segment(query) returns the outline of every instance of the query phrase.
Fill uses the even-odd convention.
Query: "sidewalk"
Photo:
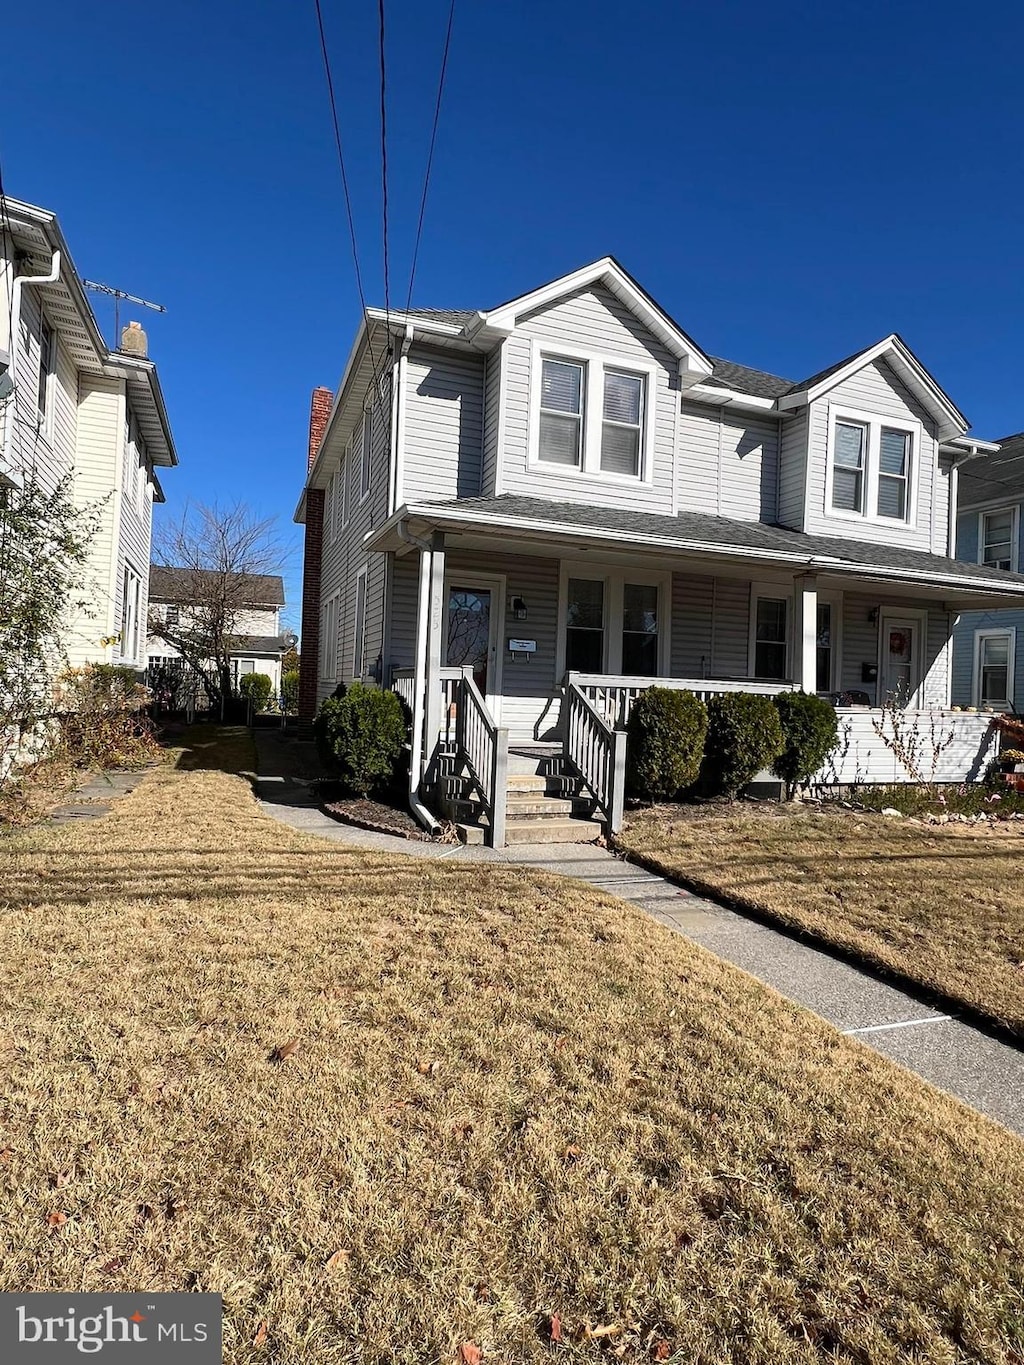
[[[1024,1051],[934,1009],[869,972],[848,964],[787,934],[688,893],[662,877],[627,863],[597,845],[526,845],[508,849],[424,843],[363,831],[338,823],[316,809],[308,779],[319,771],[313,746],[282,738],[278,732],[255,732],[260,764],[257,793],[266,812],[291,827],[352,847],[442,860],[511,863],[584,880],[597,889],[634,903],[665,926],[690,938],[836,1026],[1009,1128],[1024,1135]]]

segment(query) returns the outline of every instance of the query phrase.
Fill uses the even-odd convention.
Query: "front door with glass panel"
[[[450,667],[472,666],[475,683],[481,695],[486,700],[493,716],[497,714],[498,677],[498,635],[501,598],[497,581],[486,583],[476,580],[451,580],[447,586],[447,624],[443,665]]]
[[[886,616],[882,618],[881,645],[880,703],[895,706],[906,707],[917,705],[920,682],[920,623],[913,619]]]

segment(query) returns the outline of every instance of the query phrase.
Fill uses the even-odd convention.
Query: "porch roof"
[[[402,545],[397,528],[399,521],[412,521],[426,527],[463,533],[504,531],[509,538],[555,542],[563,537],[577,544],[582,540],[685,556],[779,565],[793,570],[912,585],[941,590],[980,605],[1008,605],[1024,599],[1024,576],[897,545],[869,543],[840,537],[813,535],[755,521],[742,521],[691,511],[664,515],[611,507],[564,503],[508,494],[405,505],[365,538],[368,549],[397,549]]]

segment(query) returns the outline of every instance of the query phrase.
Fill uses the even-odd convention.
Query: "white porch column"
[[[817,577],[809,574],[794,578],[794,679],[801,690],[810,693],[817,691]]]
[[[428,629],[427,650],[424,763],[428,768],[432,762],[441,725],[441,706],[442,702],[440,676],[443,654],[443,644],[446,634],[446,606],[444,589],[445,573],[445,537],[442,531],[434,531],[431,540],[432,550],[428,602]]]

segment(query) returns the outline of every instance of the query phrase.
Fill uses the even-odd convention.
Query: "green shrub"
[[[260,713],[268,708],[273,689],[272,679],[267,675],[262,673],[255,672],[242,675],[239,681],[238,688],[240,694],[251,706],[254,713]]]
[[[627,761],[627,790],[630,795],[648,801],[672,800],[681,790],[695,783],[700,770],[708,724],[706,706],[691,692],[652,686],[641,693],[633,704],[628,723]]]
[[[772,772],[785,782],[787,800],[793,799],[798,785],[805,782],[820,769],[837,743],[838,723],[834,706],[828,701],[813,694],[801,692],[784,692],[774,698],[785,746],[772,765]]]
[[[784,749],[784,741],[777,711],[771,698],[747,693],[729,693],[713,696],[708,703],[708,731],[700,783],[707,794],[735,797],[763,769],[769,766]]]
[[[148,689],[140,683],[136,671],[128,666],[95,663],[67,670],[56,680],[55,699],[60,721],[63,754],[77,766],[101,768],[136,768],[152,762],[160,755],[151,724],[144,711],[151,699]]]
[[[281,691],[282,709],[286,715],[296,715],[298,710],[300,675],[297,670],[290,670],[283,673],[281,683]]]
[[[343,786],[352,794],[364,797],[385,791],[396,779],[406,738],[406,728],[399,699],[396,694],[354,682],[341,697],[330,697],[321,704],[314,727],[314,733],[321,756],[326,764],[336,771]]]

